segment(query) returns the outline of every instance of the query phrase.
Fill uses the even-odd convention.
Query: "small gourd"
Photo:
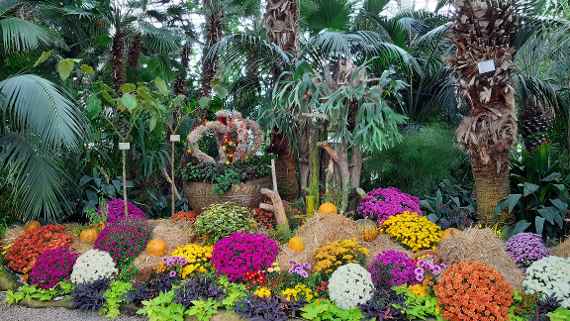
[[[288,248],[292,251],[296,253],[299,253],[303,251],[304,249],[304,243],[301,237],[297,236],[293,237],[288,241]]]
[[[330,202],[326,202],[326,203],[321,204],[318,210],[319,213],[322,214],[337,214],[337,208],[334,204]]]
[[[146,249],[146,253],[151,256],[164,256],[166,253],[167,249],[167,245],[165,241],[160,239],[153,239],[148,242]]]
[[[367,226],[363,228],[362,233],[362,239],[367,242],[371,242],[375,240],[378,236],[379,234],[379,230],[377,227],[373,226]]]
[[[30,220],[24,227],[24,231],[27,232],[34,230],[42,226],[41,225],[37,220]]]
[[[448,238],[452,237],[456,235],[461,231],[455,228],[448,228],[443,231],[441,238],[442,241]]]
[[[95,242],[98,236],[98,232],[96,228],[89,228],[81,231],[79,237],[81,242],[91,244]]]

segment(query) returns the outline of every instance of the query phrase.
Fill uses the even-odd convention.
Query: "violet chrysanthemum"
[[[125,264],[127,260],[134,258],[143,252],[151,235],[151,231],[144,221],[130,221],[119,221],[112,224],[107,224],[106,226],[97,237],[94,248],[108,252],[114,260],[117,265]]]
[[[358,208],[358,212],[365,217],[377,220],[379,224],[380,224],[390,217],[401,213],[405,211],[415,212],[421,215],[420,202],[419,198],[402,192],[398,189],[394,187],[390,187],[386,188],[378,188],[368,193],[360,202]]]
[[[387,288],[404,284],[411,284],[418,283],[416,276],[416,261],[403,252],[395,250],[386,250],[377,255],[370,264],[368,268],[372,276],[372,279],[376,288],[386,287]],[[386,271],[390,275],[385,275]]]
[[[276,259],[279,250],[277,242],[269,238],[263,234],[258,234],[242,232],[235,232],[230,235],[220,240],[214,245],[212,257],[212,263],[215,268],[217,273],[228,277],[230,281],[237,281],[242,279],[247,272],[254,272],[261,271],[270,267]]]
[[[549,255],[548,248],[545,246],[541,236],[533,233],[520,233],[511,237],[506,243],[506,250],[516,263],[524,267],[527,267],[534,262]]]
[[[30,273],[29,277],[30,283],[44,289],[49,289],[54,287],[61,281],[69,278],[72,272],[74,264],[79,255],[66,247],[58,247],[60,248],[49,249],[43,252],[38,258]]]
[[[107,223],[111,224],[121,220],[125,220],[126,219],[124,211],[124,201],[121,199],[112,199],[107,202]],[[145,218],[145,214],[142,210],[132,203],[128,201],[127,203],[128,215],[128,219],[134,220],[143,219]]]

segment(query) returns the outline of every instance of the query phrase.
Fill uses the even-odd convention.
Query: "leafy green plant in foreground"
[[[150,321],[184,321],[184,307],[180,304],[174,303],[175,296],[175,292],[171,290],[172,291],[167,292],[163,292],[157,297],[151,300],[141,302],[144,307],[138,310],[137,314],[146,316]]]
[[[125,301],[127,293],[132,289],[132,285],[130,282],[120,281],[116,281],[111,284],[109,288],[104,294],[105,299],[105,303],[101,309],[100,313],[111,319],[115,318],[120,316],[120,308],[121,304]]]
[[[356,308],[350,309],[345,310],[340,308],[330,301],[326,300],[316,300],[311,303],[305,306],[301,310],[302,312],[301,316],[306,320],[313,321],[323,321],[327,320],[336,321],[358,321],[362,319],[362,314],[360,310]]]
[[[28,285],[24,285],[20,287],[15,291],[9,290],[6,294],[6,300],[8,304],[17,304],[26,299],[41,301],[45,302],[53,300],[54,298],[70,294],[73,290],[73,286],[70,282],[62,281],[56,286],[50,289],[42,289],[35,286]]]

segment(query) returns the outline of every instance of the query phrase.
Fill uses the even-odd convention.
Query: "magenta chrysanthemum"
[[[278,251],[278,246],[277,242],[262,234],[257,234],[242,232],[236,232],[218,241],[214,246],[212,257],[212,263],[215,268],[217,273],[228,277],[230,281],[241,281],[247,272],[254,272],[261,271],[271,266],[277,257]]]
[[[398,189],[394,187],[389,187],[387,188],[378,188],[368,193],[361,201],[358,207],[358,212],[365,217],[375,219],[380,224],[390,217],[406,211],[414,212],[422,215],[419,198],[402,192]]]
[[[43,252],[38,258],[30,273],[29,278],[30,283],[44,289],[49,289],[54,287],[61,281],[69,278],[73,269],[73,266],[79,255],[66,247],[61,247],[53,249],[49,249]]]
[[[108,252],[115,261],[117,265],[124,263],[129,259],[136,257],[143,252],[150,237],[150,230],[144,221],[135,221],[130,220],[126,221],[119,221],[112,224],[107,224],[106,226],[97,237],[94,248]]]
[[[549,255],[549,252],[540,235],[532,233],[520,233],[511,237],[506,243],[506,250],[516,263],[522,266],[527,267],[534,262]]]
[[[121,199],[112,199],[107,202],[107,223],[111,224],[121,220],[125,220],[124,205],[124,201]],[[128,201],[127,203],[128,215],[128,219],[144,219],[145,215],[143,211],[135,205]]]
[[[416,261],[403,252],[395,250],[387,250],[377,255],[370,264],[368,268],[371,274],[373,282],[377,288],[384,287],[390,287],[405,284],[411,284],[418,283],[416,276]],[[384,276],[384,271],[389,271],[389,277]]]

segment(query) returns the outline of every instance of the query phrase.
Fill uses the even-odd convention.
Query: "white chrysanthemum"
[[[538,294],[542,296],[555,296],[561,303],[561,307],[570,308],[570,259],[553,256],[549,256],[536,261],[530,265],[526,271],[526,277],[523,283],[524,291],[530,294]]]
[[[107,252],[95,249],[91,249],[80,256],[76,261],[70,278],[72,283],[76,284],[83,283],[91,283],[104,278],[110,278],[118,272],[112,257]]]
[[[334,272],[329,280],[328,288],[329,296],[334,303],[341,308],[348,309],[356,307],[360,304],[364,304],[372,298],[374,291],[374,287],[370,273],[360,265],[351,263],[341,266]]]

